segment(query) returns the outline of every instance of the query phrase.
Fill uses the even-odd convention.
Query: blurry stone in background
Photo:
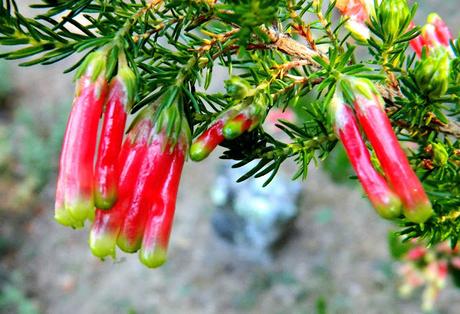
[[[223,163],[211,192],[212,201],[215,207],[215,211],[212,217],[212,227],[220,237],[233,245],[237,253],[248,259],[261,262],[266,262],[270,260],[278,247],[287,239],[299,213],[299,204],[301,193],[301,182],[293,180],[282,171],[287,169],[282,166],[276,177],[266,187],[262,187],[267,178],[250,178],[240,183],[235,182],[256,165],[257,161],[253,161],[244,167],[233,169],[230,162]],[[264,123],[264,130],[276,138],[285,136],[276,125],[280,119],[292,122],[296,119],[295,113],[289,109],[283,110],[275,108],[271,110]]]
[[[299,213],[299,206],[302,185],[300,181],[294,181],[281,171],[267,187],[261,187],[267,178],[252,178],[236,184],[237,179],[251,169],[253,163],[241,168],[231,169],[231,163],[227,162],[220,167],[219,174],[211,191],[211,196],[215,209],[211,219],[214,231],[224,240],[234,245],[235,249],[245,257],[254,260],[266,261],[272,257],[277,244],[286,240]]]
[[[237,253],[252,260],[264,262],[272,258],[276,246],[287,239],[299,213],[299,204],[301,193],[301,182],[292,180],[281,171],[267,187],[261,187],[267,178],[251,178],[240,183],[236,183],[237,179],[251,169],[252,163],[242,168],[232,169],[231,163],[227,162],[221,166],[219,174],[211,191],[211,196],[215,209],[212,218],[212,226],[217,235],[234,246]]]

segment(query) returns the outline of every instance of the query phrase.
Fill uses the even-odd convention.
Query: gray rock
[[[244,256],[253,259],[264,261],[271,258],[278,244],[288,236],[299,213],[299,203],[301,192],[301,183],[293,181],[281,171],[267,187],[261,187],[267,178],[252,178],[240,183],[236,183],[237,179],[248,171],[254,163],[242,168],[232,169],[230,163],[225,163],[221,168],[211,191],[211,198],[216,209],[212,217],[212,227],[220,237],[234,246],[235,250]]]

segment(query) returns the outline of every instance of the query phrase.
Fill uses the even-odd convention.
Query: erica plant
[[[117,248],[130,253],[138,252],[140,261],[150,268],[164,264],[174,218],[176,198],[183,166],[187,160],[202,161],[220,145],[226,148],[222,157],[236,161],[235,168],[256,161],[240,181],[252,176],[265,178],[268,185],[284,161],[292,158],[299,166],[292,179],[307,179],[309,162],[326,159],[339,142],[343,145],[365,193],[380,216],[395,222],[404,237],[422,239],[432,244],[448,240],[454,248],[460,235],[460,44],[439,15],[431,14],[423,27],[413,22],[417,7],[403,0],[343,0],[337,1],[269,0],[131,0],[36,1],[32,6],[38,14],[25,17],[14,0],[2,0],[0,8],[0,42],[4,59],[23,59],[23,66],[55,63],[75,54],[80,60],[65,72],[75,72],[76,91],[63,142],[56,193],[55,219],[63,225],[75,228],[90,226],[89,246],[96,257],[115,256]],[[288,140],[276,139],[263,130],[263,122],[270,110],[284,110],[289,107],[299,112],[302,119],[295,123],[280,121],[278,125]],[[211,91],[209,87],[212,81],[225,83],[225,90]],[[216,73],[217,66],[226,70],[226,75]]]

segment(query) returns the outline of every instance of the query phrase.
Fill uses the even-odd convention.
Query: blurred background
[[[378,217],[365,199],[356,181],[349,180],[350,170],[343,152],[338,150],[328,162],[318,167],[312,165],[307,181],[287,185],[284,180],[293,174],[288,164],[269,191],[276,191],[288,186],[278,197],[280,205],[264,202],[272,193],[259,190],[260,182],[251,181],[239,187],[231,183],[239,174],[228,169],[228,164],[218,159],[219,151],[203,162],[187,164],[182,178],[169,254],[169,262],[158,270],[149,270],[138,262],[136,255],[119,254],[116,260],[100,261],[92,256],[87,244],[88,229],[74,231],[54,223],[53,208],[55,181],[60,145],[73,95],[72,74],[64,75],[61,71],[72,64],[75,58],[56,65],[21,68],[12,62],[0,61],[0,313],[344,313],[420,313],[421,290],[404,299],[400,294],[399,264],[391,257],[388,247],[388,235],[393,226]],[[427,14],[435,10],[444,18],[452,30],[460,30],[459,1],[421,0],[416,22],[423,24]],[[460,306],[460,293],[449,280],[447,287],[440,295],[434,313],[457,313]],[[262,215],[267,206],[281,213],[275,217]],[[241,198],[238,193],[243,189],[252,193]],[[21,5],[34,2],[21,0]]]

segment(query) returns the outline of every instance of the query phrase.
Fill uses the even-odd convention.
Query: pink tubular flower
[[[117,238],[128,209],[131,203],[137,180],[147,149],[147,140],[152,128],[150,117],[142,117],[134,121],[132,129],[130,130],[122,148],[119,158],[119,163],[120,171],[118,185],[118,197],[116,203],[111,209],[105,210],[98,209],[96,213],[96,217],[90,232],[89,243],[91,249],[94,255],[103,258],[107,256],[115,256],[115,250]]]
[[[148,148],[144,158],[134,187],[132,199],[123,222],[121,226],[117,241],[118,246],[125,252],[136,252],[140,248],[142,241],[145,225],[150,211],[154,203],[158,198],[161,192],[161,187],[163,180],[163,173],[168,168],[170,163],[167,157],[167,151],[170,147],[165,147],[165,143],[167,143],[167,139],[165,135],[160,133],[152,132],[149,142]]]
[[[154,168],[154,173],[156,182],[152,187],[153,193],[151,207],[148,212],[148,216],[145,225],[141,248],[139,252],[139,258],[142,263],[151,268],[158,267],[165,263],[167,256],[167,249],[174,217],[176,200],[182,171],[189,145],[190,139],[190,130],[187,121],[177,112],[177,108],[173,107],[163,113],[163,119],[160,118],[157,124],[156,131],[159,146],[162,151],[155,150],[154,154],[158,159],[158,166]],[[165,136],[166,126],[173,124],[175,129],[173,136]],[[174,122],[169,120],[174,118]]]
[[[422,28],[421,34],[417,37],[411,40],[410,43],[411,46],[416,53],[419,58],[422,56],[423,47],[425,47],[427,53],[430,54],[430,50],[437,49],[446,49],[452,57],[453,56],[453,52],[450,46],[450,42],[453,38],[452,34],[447,26],[440,16],[435,13],[431,13],[427,19],[427,23]],[[412,29],[416,24],[411,23]]]
[[[423,47],[427,46],[426,45],[424,38],[421,34],[410,41],[410,45],[419,58],[422,56]],[[415,26],[415,25],[412,21],[409,27],[411,28],[409,29],[413,29]]]
[[[420,181],[412,169],[392,129],[391,124],[383,108],[383,101],[380,95],[371,82],[365,79],[352,79],[351,83],[353,92],[354,106],[359,122],[362,127],[378,158],[385,175],[389,181],[392,188],[401,199],[404,207],[404,214],[408,220],[417,223],[422,223],[429,219],[433,213],[432,207]]]
[[[165,151],[163,157],[168,165],[159,176],[162,180],[162,185],[159,189],[159,195],[155,200],[148,216],[143,237],[142,247],[139,256],[142,263],[151,268],[160,266],[165,263],[167,256],[167,251],[169,239],[173,222],[177,195],[181,174],[185,159],[186,148],[176,145],[172,152]]]
[[[56,220],[61,223],[75,227],[83,226],[85,219],[94,217],[93,184],[93,168],[99,121],[107,92],[107,83],[105,77],[105,53],[98,51],[89,55],[80,69],[73,106],[70,115],[64,137],[60,161],[60,167],[56,195],[57,205],[55,213]]]
[[[432,25],[434,30],[433,36],[427,39],[430,39],[429,44],[437,45],[441,45],[448,48],[453,37],[448,27],[441,17],[435,13],[432,13],[428,16],[427,21],[428,25]]]
[[[261,123],[265,114],[266,102],[264,95],[257,95],[252,98],[252,103],[249,104],[245,103],[230,108],[218,117],[215,120],[207,130],[206,130],[195,140],[190,148],[190,158],[195,161],[200,161],[206,158],[224,139],[231,140],[241,136],[244,132],[251,131]]]
[[[460,270],[460,257],[453,257],[451,261],[452,266],[459,270]]]
[[[413,248],[409,250],[409,251],[407,254],[407,259],[413,261],[418,261],[422,259],[426,254],[427,253],[427,249],[425,247],[421,246],[417,246]]]
[[[393,219],[401,216],[401,202],[396,194],[390,188],[383,177],[375,170],[372,164],[369,152],[361,136],[358,125],[351,108],[345,102],[342,98],[337,95],[333,98],[331,105],[331,114],[333,115],[334,127],[337,134],[344,147],[346,152],[353,167],[370,201],[381,217],[388,219]]]
[[[100,138],[99,148],[95,168],[95,204],[98,209],[108,209],[112,207],[116,200],[117,196],[117,187],[118,175],[117,162],[124,134],[127,114],[125,113],[130,107],[133,101],[135,81],[134,73],[125,65],[121,65],[117,76],[112,80],[104,114],[104,120]]]
[[[224,125],[224,121],[222,119],[218,119],[215,123],[210,126],[207,130],[196,139],[191,147],[190,152],[190,156],[192,160],[196,161],[200,161],[206,158],[224,139],[222,131]]]

